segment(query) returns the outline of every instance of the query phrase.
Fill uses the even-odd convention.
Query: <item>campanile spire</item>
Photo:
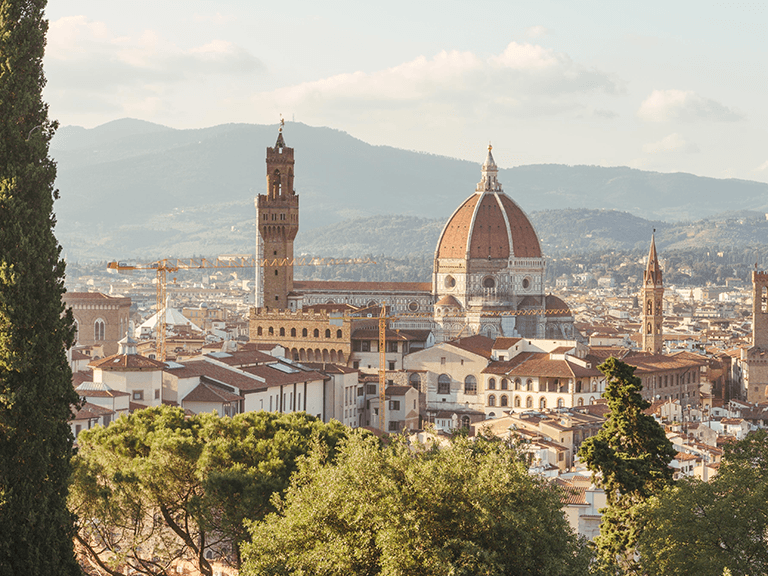
[[[659,263],[655,243],[655,229],[651,241],[647,265],[643,275],[643,285],[641,289],[641,298],[643,309],[642,336],[642,347],[644,351],[658,354],[662,354],[663,342],[662,326],[663,320],[663,291],[662,272]]]

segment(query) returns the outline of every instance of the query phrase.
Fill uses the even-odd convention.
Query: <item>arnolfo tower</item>
[[[287,263],[293,259],[293,243],[298,231],[299,219],[299,200],[293,187],[294,177],[294,150],[285,145],[282,132],[284,123],[282,119],[275,147],[266,149],[267,187],[267,194],[257,196],[256,203],[258,228],[257,237],[257,258],[267,260],[267,265],[257,268],[256,299],[256,307],[283,309],[288,308],[288,296],[293,289],[293,266]]]

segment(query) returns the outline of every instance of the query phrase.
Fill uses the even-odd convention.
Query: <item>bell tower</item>
[[[643,308],[642,335],[642,350],[655,354],[661,354],[663,345],[662,323],[663,319],[662,305],[663,301],[663,293],[662,272],[658,260],[655,243],[655,233],[652,237],[647,266],[643,274],[643,285],[641,289],[641,300]]]
[[[284,122],[282,118],[275,147],[266,149],[266,165],[267,193],[258,195],[256,200],[257,216],[257,258],[265,260],[267,264],[257,269],[256,306],[277,309],[288,309],[288,295],[293,289],[293,244],[298,231],[299,219],[299,199],[293,187],[294,177],[294,149],[286,146],[283,136]]]

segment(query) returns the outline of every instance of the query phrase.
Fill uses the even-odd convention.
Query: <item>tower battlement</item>
[[[768,283],[768,271],[758,271],[756,270],[752,272],[752,279],[753,283]]]

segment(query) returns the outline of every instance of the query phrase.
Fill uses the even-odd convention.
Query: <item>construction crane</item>
[[[405,313],[397,315],[386,315],[386,302],[381,302],[380,307],[380,313],[378,319],[379,347],[379,365],[378,376],[379,398],[379,428],[381,432],[385,433],[386,396],[385,392],[386,374],[386,334],[387,322],[404,318],[431,318],[435,315],[428,313]],[[550,315],[569,314],[571,309],[527,310],[489,311],[481,314],[485,316],[499,316]],[[448,314],[442,317],[459,317],[464,315],[454,314]],[[459,338],[468,326],[467,322],[459,334]]]
[[[284,266],[317,266],[363,264],[375,264],[375,261],[365,258],[341,259],[307,257],[303,258],[259,259],[248,256],[221,256],[215,259],[198,258],[184,259],[161,259],[147,264],[130,264],[123,262],[115,261],[108,263],[107,268],[121,273],[136,271],[156,271],[157,278],[156,295],[157,300],[156,305],[158,322],[156,327],[157,333],[156,355],[159,360],[164,362],[166,358],[166,313],[167,273],[182,270],[204,269],[211,268],[246,268]]]

